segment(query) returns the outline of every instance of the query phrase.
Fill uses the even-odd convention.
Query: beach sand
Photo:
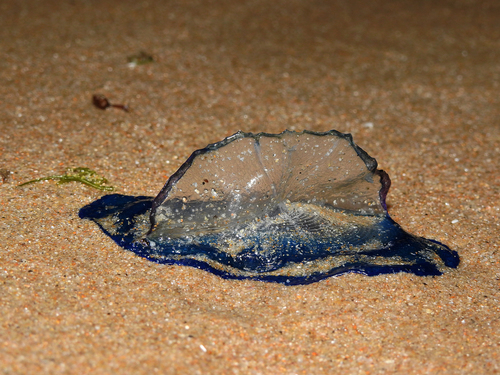
[[[500,374],[500,173],[500,7],[497,1],[360,1],[162,1],[4,1],[0,4],[0,213],[0,373],[7,374],[460,374]],[[324,131],[332,129],[352,134],[355,142],[377,160],[393,181],[387,200],[391,217],[410,233],[441,241],[460,253],[460,267],[439,277],[421,277],[404,273],[372,277],[350,274],[299,287],[263,282],[226,280],[195,268],[154,264],[120,248],[90,221],[78,219],[78,210],[106,193],[74,182],[62,185],[50,180],[18,188],[23,181],[65,172],[67,168],[88,167],[104,175],[120,194],[155,196],[191,152],[239,131],[277,133],[286,129]],[[129,113],[114,107],[102,111],[92,105],[92,94],[104,94],[112,103],[129,105]],[[154,62],[130,67],[127,58],[143,51],[153,57]]]

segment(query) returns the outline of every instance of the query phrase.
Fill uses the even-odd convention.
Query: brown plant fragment
[[[128,105],[118,104],[111,104],[107,98],[104,95],[100,94],[94,94],[92,98],[92,102],[94,106],[100,109],[105,110],[110,107],[112,107],[124,110],[125,112],[129,112],[129,108]]]

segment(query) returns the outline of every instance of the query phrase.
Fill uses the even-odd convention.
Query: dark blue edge
[[[110,194],[81,208],[79,212],[79,218],[93,220],[101,229],[107,235],[121,247],[134,253],[139,256],[159,264],[188,266],[209,272],[225,279],[262,281],[279,283],[287,285],[307,285],[334,276],[338,276],[349,273],[355,273],[369,276],[373,276],[403,272],[412,273],[418,276],[438,276],[443,274],[436,266],[430,263],[423,262],[410,265],[370,265],[353,262],[333,269],[325,273],[317,273],[307,276],[294,277],[280,276],[238,276],[216,269],[205,263],[197,260],[185,258],[180,260],[160,259],[150,256],[147,247],[137,242],[133,242],[131,236],[119,234],[114,236],[98,223],[95,219],[109,215],[114,206],[116,212],[120,212],[120,208],[129,205],[128,209],[119,215],[124,219],[145,213],[150,210],[154,198],[146,196],[129,196],[118,194]],[[437,241],[420,237],[414,237],[423,239],[445,247],[448,251],[436,249],[436,253],[449,268],[457,268],[460,260],[457,252],[452,250],[447,246]],[[387,215],[388,219],[399,227],[400,226]],[[104,206],[104,210],[99,209]]]

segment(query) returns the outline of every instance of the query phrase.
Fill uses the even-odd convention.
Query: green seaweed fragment
[[[75,168],[69,168],[65,175],[54,175],[36,179],[23,183],[17,186],[22,186],[37,182],[49,180],[57,180],[57,184],[62,184],[67,183],[73,181],[79,182],[96,189],[107,191],[113,191],[115,188],[112,186],[105,186],[109,181],[105,178],[100,176],[94,171],[88,168],[84,167],[79,167]]]
[[[130,67],[134,67],[138,65],[142,65],[147,64],[154,62],[154,58],[149,54],[143,51],[142,51],[137,54],[129,56],[127,58],[128,63]]]

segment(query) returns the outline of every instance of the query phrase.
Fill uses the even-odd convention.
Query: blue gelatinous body
[[[371,276],[385,273],[410,272],[419,275],[439,275],[448,268],[456,268],[459,262],[458,254],[441,243],[408,234],[387,215],[385,198],[391,182],[386,173],[376,169],[378,163],[352,142],[351,136],[333,131],[323,133],[286,131],[278,135],[238,133],[220,142],[196,151],[170,179],[156,198],[108,195],[81,209],[79,217],[93,220],[116,242],[124,248],[158,263],[189,265],[210,271],[222,277],[279,282],[287,284],[305,284],[348,272],[355,272]]]

